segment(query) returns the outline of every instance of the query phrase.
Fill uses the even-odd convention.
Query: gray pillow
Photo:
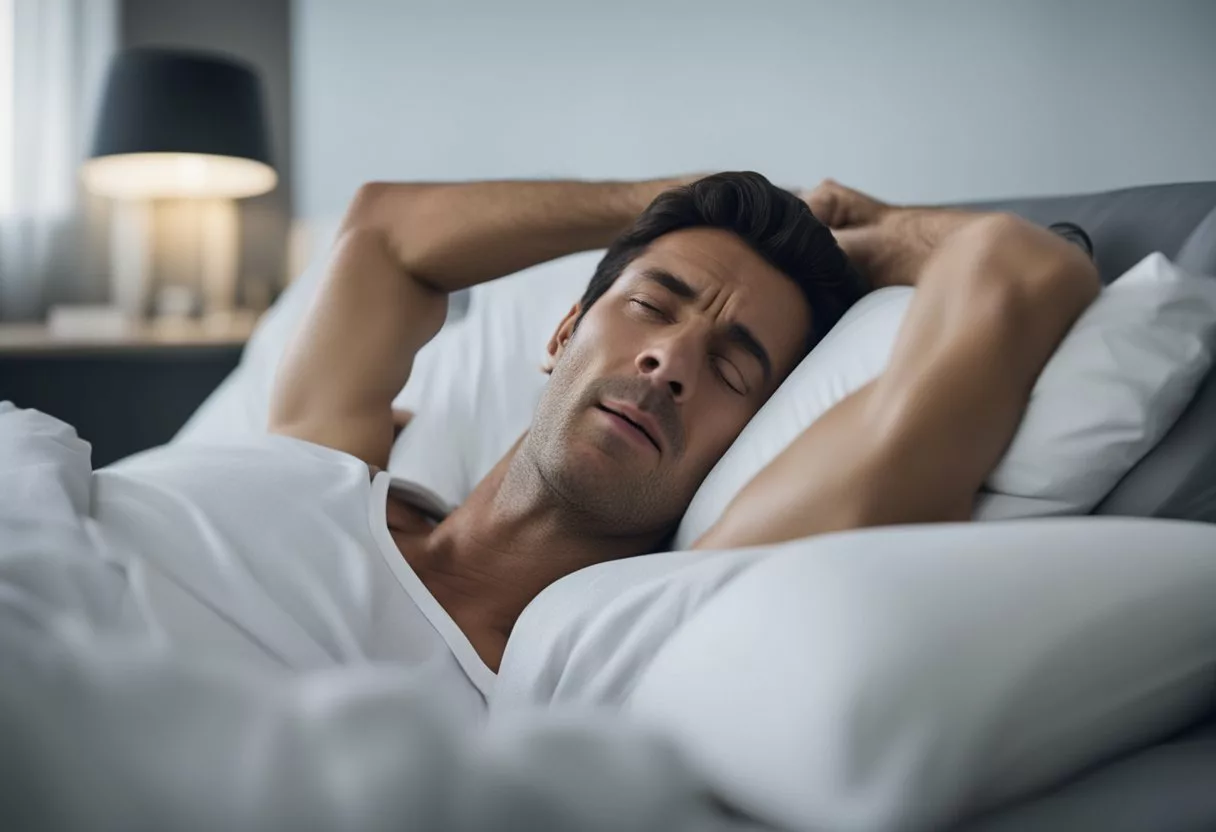
[[[1137,187],[1095,194],[979,203],[963,207],[1011,212],[1043,225],[1066,220],[1080,225],[1092,238],[1103,283],[1110,283],[1147,254],[1159,250],[1185,270],[1215,279],[1216,271],[1216,182]],[[1168,517],[1216,522],[1216,370],[1200,386],[1190,404],[1161,442],[1127,473],[1093,512],[1097,514]]]

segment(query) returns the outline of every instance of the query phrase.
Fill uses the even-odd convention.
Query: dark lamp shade
[[[273,190],[278,179],[271,164],[262,91],[259,78],[250,67],[223,57],[199,53],[154,49],[130,49],[116,56],[108,76],[90,158],[81,173],[89,191],[117,198],[208,197],[241,198]]]

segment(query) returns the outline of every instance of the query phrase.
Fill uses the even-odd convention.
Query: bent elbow
[[[387,182],[371,181],[359,186],[349,204],[343,219],[340,233],[353,230],[364,230],[377,227],[383,212],[382,207],[386,193],[391,186]]]
[[[1024,310],[1030,314],[1049,308],[1074,318],[1097,297],[1102,287],[1097,268],[1086,252],[1051,231],[1012,214],[991,214],[981,218],[961,232],[967,236],[966,245],[973,259],[971,273],[978,280],[971,283],[979,295],[990,300],[993,313],[999,317],[1019,317]]]

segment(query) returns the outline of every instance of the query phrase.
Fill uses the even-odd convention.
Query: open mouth
[[[644,427],[622,413],[607,407],[601,404],[595,406],[602,411],[620,419],[637,431],[654,446],[656,450],[661,452],[661,448],[656,438]]]

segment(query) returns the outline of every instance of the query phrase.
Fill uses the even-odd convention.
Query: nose
[[[638,369],[652,384],[665,386],[678,404],[689,399],[694,391],[697,365],[696,348],[692,338],[685,336],[675,336],[649,344],[638,355],[635,362]]]

